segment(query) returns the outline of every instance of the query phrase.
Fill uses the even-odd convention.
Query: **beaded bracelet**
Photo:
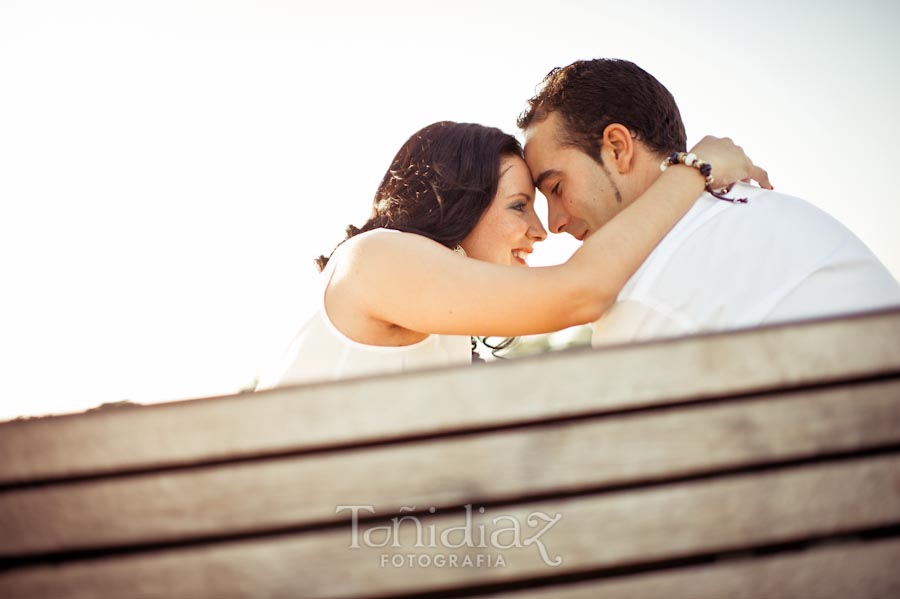
[[[674,152],[663,161],[660,165],[660,170],[665,171],[670,165],[681,164],[698,169],[705,178],[706,186],[706,191],[718,199],[734,203],[747,203],[747,198],[728,198],[724,194],[728,192],[728,188],[723,189],[721,192],[716,192],[712,187],[714,180],[711,174],[712,170],[711,164],[701,160],[694,153],[680,152]]]

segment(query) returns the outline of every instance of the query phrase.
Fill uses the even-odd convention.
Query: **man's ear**
[[[612,123],[606,127],[603,133],[602,144],[605,151],[605,158],[611,158],[617,169],[620,174],[626,174],[632,170],[635,150],[635,142],[629,129],[623,125],[616,123]]]

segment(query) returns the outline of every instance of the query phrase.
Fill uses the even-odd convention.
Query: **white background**
[[[898,109],[900,105],[900,5],[890,0],[849,3],[801,1],[704,2],[494,1],[347,3],[312,4],[269,0],[120,2],[116,1],[0,0],[0,417],[80,410],[105,402],[127,399],[146,402],[235,392],[251,381],[260,366],[283,349],[315,300],[313,256],[331,251],[347,224],[364,222],[376,187],[396,150],[412,132],[436,120],[476,121],[515,132],[515,118],[546,72],[576,59],[600,56],[629,58],[655,75],[674,93],[686,122],[690,145],[707,133],[732,136],[771,174],[776,190],[806,197],[847,224],[881,257],[896,276],[900,273],[900,204],[892,176],[900,163]],[[567,239],[553,238],[537,251],[533,265],[563,261],[574,247]]]

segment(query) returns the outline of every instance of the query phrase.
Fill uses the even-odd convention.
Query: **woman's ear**
[[[610,158],[615,165],[619,174],[625,174],[631,171],[633,164],[635,148],[634,139],[629,129],[623,125],[616,123],[612,123],[606,127],[603,133],[602,143],[606,156]]]

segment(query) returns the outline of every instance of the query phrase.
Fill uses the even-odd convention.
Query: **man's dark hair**
[[[686,150],[686,134],[679,110],[671,93],[655,78],[632,62],[614,59],[579,60],[565,67],[554,68],[544,79],[537,94],[528,101],[528,107],[518,119],[518,126],[522,129],[545,119],[554,111],[560,114],[565,131],[562,143],[577,146],[601,164],[600,148],[604,130],[609,124],[617,123],[626,127],[651,150],[661,154]]]

